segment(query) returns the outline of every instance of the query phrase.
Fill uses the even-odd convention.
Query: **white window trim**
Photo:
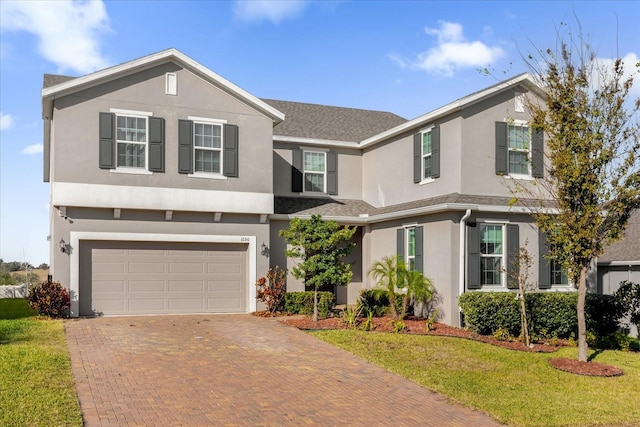
[[[224,139],[224,125],[228,122],[225,120],[213,119],[194,116],[188,116],[188,120],[193,121],[193,152],[192,167],[194,172],[188,175],[187,177],[213,179],[228,179],[223,174]],[[219,125],[221,138],[220,143],[220,148],[202,147],[197,147],[195,144],[195,124],[215,125]],[[196,158],[195,154],[196,150],[215,151],[220,151],[220,172],[214,172],[196,171]]]
[[[404,227],[405,239],[405,249],[404,247],[405,252],[406,264],[405,262],[407,268],[409,268],[411,264],[411,260],[413,260],[415,266],[415,254],[416,250],[415,245],[415,231],[417,227],[417,223],[413,225],[407,226]],[[414,255],[412,256],[409,255],[409,234],[410,230],[414,230]]]
[[[307,194],[318,194],[327,195],[327,150],[317,149],[309,150],[311,149],[302,149],[303,153],[302,152],[303,186],[303,192]],[[323,191],[307,191],[306,188],[306,179],[305,179],[307,172],[305,168],[305,159],[306,153],[314,153],[323,154],[324,158],[324,171],[320,172],[316,171],[308,171],[308,173],[313,174],[323,174]]]
[[[426,133],[431,133],[434,128],[434,125],[428,128],[420,131],[420,135],[421,165],[421,182],[418,184],[421,185],[436,181],[431,176],[427,177],[424,176],[424,166],[425,154],[423,151],[423,135]],[[433,159],[433,148],[429,154],[429,158]]]
[[[110,171],[117,173],[123,173],[145,175],[153,174],[154,173],[148,170],[149,164],[149,117],[153,116],[152,112],[135,111],[131,110],[126,110],[111,108],[110,112],[116,114],[116,128],[115,137],[116,151],[115,155],[116,169],[110,169]],[[133,141],[119,140],[117,137],[117,121],[118,117],[128,117],[141,118],[145,119],[145,140],[144,144],[145,148],[145,167],[143,168],[124,166],[118,166],[118,144],[136,144],[143,145],[143,143]]]
[[[514,101],[514,108],[515,112],[517,112],[521,113],[525,112],[525,106],[524,93],[520,92],[515,92]]]
[[[527,152],[528,166],[529,174],[513,173],[510,172],[504,177],[509,179],[528,180],[532,181],[536,179],[532,175],[532,135],[529,130],[529,150],[515,149],[511,149],[509,145],[508,134],[507,137],[507,170],[509,167],[509,154],[511,151],[518,152]],[[530,129],[529,123],[527,121],[519,119],[506,119],[505,117],[504,121],[509,125],[524,127]]]
[[[502,260],[501,265],[501,285],[487,284],[482,284],[482,267],[480,273],[480,283],[481,289],[491,291],[508,289],[507,282],[508,278],[506,269],[507,261],[507,252],[506,243],[507,239],[506,232],[508,221],[500,220],[482,220],[478,219],[477,224],[481,227],[484,225],[500,225],[502,228],[502,252],[501,256]],[[480,259],[485,258],[498,258],[494,255],[489,255],[485,256],[480,250]],[[482,232],[480,238],[480,245],[482,245]]]

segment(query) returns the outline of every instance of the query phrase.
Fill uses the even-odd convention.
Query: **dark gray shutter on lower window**
[[[418,133],[413,136],[413,167],[414,183],[419,183],[422,179],[422,173],[423,175],[422,166],[422,140],[421,133]]]
[[[431,176],[433,178],[440,178],[440,129],[438,125],[431,130],[432,147],[431,166],[432,171]]]
[[[101,113],[99,115],[99,167],[103,169],[113,169],[116,167],[115,154],[115,114],[111,113]]]
[[[423,272],[423,262],[424,264],[423,257],[423,228],[423,226],[415,227],[415,258],[414,262],[416,271]]]
[[[291,182],[292,192],[303,192],[303,150],[295,148],[292,151],[292,155]]]
[[[404,242],[405,230],[406,229],[402,228],[397,230],[397,248],[396,253],[398,258],[398,262],[404,262],[404,254],[405,244]]]
[[[331,152],[331,151],[327,153],[327,193],[331,195],[338,195],[338,173],[337,169],[338,157],[336,152]]]
[[[224,127],[224,140],[223,147],[224,145],[223,162],[223,175],[229,177],[238,177],[238,153],[239,133],[239,129],[237,125],[225,124]]]
[[[193,122],[188,120],[179,120],[178,139],[178,172],[184,174],[188,174],[193,172],[193,163],[192,159],[193,153]]]
[[[539,260],[538,262],[539,266],[538,272],[539,274],[538,281],[538,285],[539,289],[551,289],[551,262],[547,257],[549,253],[548,237],[546,233],[539,231],[538,234]]]
[[[467,260],[466,283],[466,289],[481,289],[481,283],[480,246],[480,226],[475,223],[467,223],[466,231],[467,233]]]
[[[507,287],[510,289],[518,288],[517,278],[520,269],[518,253],[520,248],[519,237],[519,226],[516,224],[508,224],[506,228],[507,230]]]
[[[495,173],[498,175],[504,175],[508,174],[508,127],[506,122],[495,122],[495,137],[496,141],[495,154]]]
[[[165,167],[164,153],[165,149],[165,122],[163,118],[153,117],[149,117],[149,171],[158,172],[165,172]]]
[[[544,177],[544,134],[542,130],[538,128],[534,128],[532,135],[532,176],[538,178]]]

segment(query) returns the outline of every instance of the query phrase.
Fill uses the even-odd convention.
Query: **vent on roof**
[[[171,95],[177,95],[177,74],[175,73],[166,73],[165,84],[165,88],[166,94]]]

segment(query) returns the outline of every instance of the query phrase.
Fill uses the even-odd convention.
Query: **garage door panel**
[[[81,304],[85,311],[91,310],[105,314],[144,314],[222,312],[226,313],[247,312],[247,244],[187,243],[155,242],[94,242],[81,242],[88,247],[80,253],[88,260],[81,259],[81,269],[88,268],[88,275],[91,279],[88,285],[81,285],[80,299],[87,298],[83,288],[90,293],[90,304]]]
[[[134,293],[163,293],[165,290],[165,282],[162,280],[129,280],[129,292]]]
[[[203,292],[205,287],[204,284],[204,280],[180,280],[176,281],[169,281],[169,292]]]

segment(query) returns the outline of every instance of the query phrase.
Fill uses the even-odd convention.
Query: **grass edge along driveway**
[[[519,352],[459,338],[378,333],[345,330],[311,331],[314,336],[465,405],[489,414],[501,422],[514,426],[640,426],[640,361],[640,354],[617,351],[605,351],[596,355],[594,361],[617,366],[624,371],[624,376],[607,378],[579,376],[556,370],[548,364],[548,359],[554,357],[577,358],[577,348],[565,348],[550,354]]]
[[[75,389],[64,331],[63,320],[42,320],[32,317],[19,319],[0,320],[0,426],[82,426],[82,417]]]

